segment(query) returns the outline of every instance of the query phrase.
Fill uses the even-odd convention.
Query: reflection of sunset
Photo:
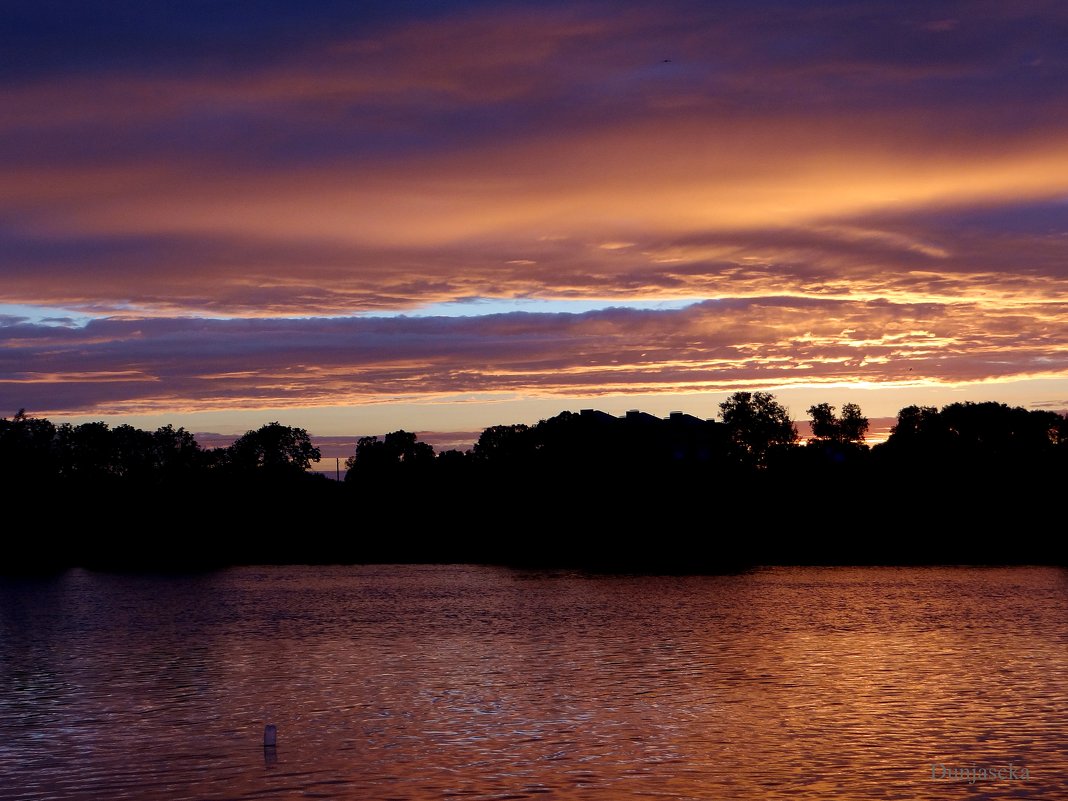
[[[196,577],[136,578],[73,570],[54,578],[60,600],[37,588],[23,615],[41,626],[31,634],[37,647],[7,647],[10,680],[1,687],[10,706],[38,709],[35,716],[0,718],[5,765],[18,765],[11,788],[53,797],[108,798],[132,793],[172,799],[294,797],[442,799],[554,798],[617,801],[643,798],[790,801],[964,797],[1062,798],[1068,761],[1063,715],[1068,696],[1063,667],[1065,582],[1051,568],[772,568],[732,576],[596,576],[463,565],[240,567]],[[979,783],[932,781],[931,764],[1001,766],[1031,769],[1030,780]],[[278,745],[263,769],[264,711],[277,726]]]
[[[366,23],[304,21],[269,58],[231,42],[216,74],[204,70],[195,52],[138,50],[127,62],[36,54],[0,88],[0,215],[0,302],[20,305],[0,322],[0,401],[52,414],[291,408],[407,400],[554,398],[722,393],[736,388],[846,387],[873,393],[911,387],[970,391],[1043,379],[1041,402],[1062,401],[1068,391],[1064,199],[1068,194],[1068,121],[1064,116],[1063,12],[1047,8],[1030,18],[996,8],[958,25],[948,8],[907,15],[894,6],[769,9],[767,14],[679,5],[625,7],[609,16],[594,6],[567,5],[416,16],[378,15]],[[479,303],[521,300],[585,303],[576,313],[482,310]],[[635,308],[678,299],[704,300],[685,308]],[[457,316],[397,317],[450,307]]]

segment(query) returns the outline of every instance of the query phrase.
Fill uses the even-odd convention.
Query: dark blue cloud
[[[384,26],[415,18],[426,19],[488,4],[474,1],[445,2],[430,0],[359,0],[316,0],[310,3],[299,0],[187,0],[82,2],[78,0],[39,0],[35,2],[5,3],[0,31],[0,78],[28,80],[59,74],[111,71],[165,72],[177,69],[208,75],[275,61],[285,51],[330,39],[340,34],[368,35]]]
[[[124,1],[101,3],[49,2],[19,4],[0,27],[0,78],[9,86],[83,80],[86,110],[70,119],[32,114],[22,123],[18,98],[12,101],[13,123],[0,127],[0,164],[102,164],[157,160],[264,170],[326,164],[347,164],[473,149],[542,133],[654,118],[667,125],[700,109],[730,115],[872,115],[929,109],[943,141],[955,148],[958,135],[1007,136],[1068,121],[1063,87],[1068,83],[1068,11],[1047,4],[869,3],[670,3],[662,4],[430,2],[368,3],[231,2],[137,3]],[[434,29],[471,28],[458,38],[395,38],[413,22]],[[508,49],[545,39],[543,61],[509,63]],[[262,94],[264,86],[301,74],[309,82],[306,94]],[[343,49],[359,41],[388,43],[382,51],[353,52]],[[891,123],[883,133],[888,140],[912,135]],[[578,26],[565,35],[546,23],[554,19]],[[419,80],[396,81],[422,63]],[[339,76],[358,79],[359,91],[344,82]]]

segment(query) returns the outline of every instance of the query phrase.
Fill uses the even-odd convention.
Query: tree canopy
[[[267,424],[254,431],[248,431],[228,448],[230,464],[236,470],[246,472],[260,470],[270,473],[303,472],[309,469],[312,462],[318,462],[322,456],[320,450],[313,446],[306,429],[284,426],[276,421]]]
[[[728,428],[730,440],[743,460],[760,467],[766,466],[768,456],[774,447],[792,445],[798,440],[798,434],[787,410],[768,392],[736,392],[720,405],[723,422]]]
[[[1028,410],[995,402],[958,402],[942,408],[911,406],[900,409],[885,450],[894,458],[911,458],[923,456],[926,460],[949,461],[970,465],[991,461],[1006,464],[1029,461],[1063,451],[1068,444],[1068,418],[1048,410]]]
[[[859,405],[851,403],[844,404],[840,418],[835,412],[835,407],[825,402],[809,407],[808,412],[810,416],[813,439],[817,441],[839,443],[862,443],[869,429],[869,421],[862,413]]]
[[[381,440],[376,436],[361,437],[357,442],[354,455],[346,459],[346,468],[350,471],[355,471],[365,474],[384,471],[394,470],[402,465],[407,469],[424,467],[432,463],[435,457],[433,448],[430,444],[418,441],[416,434],[402,429],[386,434]],[[350,477],[347,472],[346,481]]]

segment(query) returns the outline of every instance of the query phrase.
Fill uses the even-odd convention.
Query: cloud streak
[[[253,320],[105,319],[74,329],[16,322],[0,328],[0,403],[48,412],[141,413],[173,408],[181,410],[353,403],[477,393],[515,393],[565,396],[662,392],[677,393],[723,391],[738,388],[855,383],[885,385],[980,382],[1059,374],[1068,368],[1068,304],[977,313],[975,306],[763,298],[703,303],[680,310],[639,311],[617,308],[574,314],[513,313],[473,317]]]

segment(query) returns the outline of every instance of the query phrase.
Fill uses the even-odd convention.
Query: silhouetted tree
[[[0,418],[0,474],[8,481],[42,481],[56,476],[58,472],[54,443],[56,428],[48,419],[27,417],[24,409],[19,409],[12,419]]]
[[[199,455],[198,461],[206,471],[216,476],[229,472],[231,468],[231,452],[230,448],[224,447],[215,447],[208,450],[202,450]]]
[[[790,446],[797,441],[798,435],[787,410],[768,392],[736,392],[720,405],[723,422],[728,430],[730,440],[743,460],[760,467],[766,466],[768,454],[776,447]]]
[[[1044,481],[1065,467],[1068,424],[1063,416],[1047,411],[1033,411],[996,402],[958,402],[939,409],[911,406],[901,410],[887,442],[880,449],[879,460],[915,471],[935,472],[957,482],[981,479],[985,481],[996,475],[1007,481],[1019,483],[1027,476]]]
[[[198,473],[205,463],[193,435],[183,429],[175,429],[169,425],[150,433],[126,424],[111,428],[101,421],[74,426],[67,423],[57,427],[47,420],[27,417],[23,409],[11,420],[0,420],[0,462],[21,480],[44,480],[58,477],[77,482],[120,479],[157,483],[167,478],[189,478]]]
[[[384,441],[385,446],[388,452],[395,455],[397,462],[412,465],[428,465],[434,458],[434,450],[430,444],[418,441],[415,433],[400,430],[386,434]]]
[[[170,424],[157,429],[152,435],[153,467],[162,477],[175,476],[190,476],[204,464],[203,454],[193,434],[181,427],[176,429]]]
[[[348,470],[355,469],[364,474],[392,469],[402,464],[409,468],[426,467],[434,461],[434,451],[430,444],[418,441],[415,433],[399,430],[386,434],[383,440],[373,436],[363,437],[358,440],[354,456],[348,458],[345,463]]]
[[[524,424],[492,426],[484,430],[472,450],[472,456],[477,461],[501,463],[515,463],[530,458],[536,449],[530,428]]]
[[[456,449],[449,449],[440,453],[437,457],[438,462],[444,469],[459,469],[466,465],[469,460],[469,454]]]
[[[891,439],[896,438],[900,441],[910,441],[935,435],[938,425],[938,411],[935,407],[910,405],[899,410],[897,417],[897,422],[891,429]]]
[[[1030,413],[1036,418],[1036,425],[1045,431],[1046,437],[1055,448],[1068,450],[1068,415],[1059,414],[1055,412],[1043,410],[1035,410]]]
[[[230,466],[240,472],[263,471],[269,474],[302,473],[310,468],[311,462],[318,462],[322,456],[320,450],[313,446],[306,429],[284,426],[277,422],[271,422],[254,431],[249,431],[233,443],[228,449]]]
[[[358,439],[357,441],[354,455],[347,458],[345,464],[348,472],[357,468],[361,471],[366,472],[385,469],[391,464],[383,442],[376,436],[366,436]]]
[[[826,403],[820,403],[809,408],[813,438],[819,441],[838,443],[859,443],[863,441],[869,428],[869,422],[857,404],[849,403],[843,405],[841,417],[836,415],[834,406]]]
[[[127,478],[143,481],[151,480],[154,476],[156,465],[153,437],[150,433],[124,423],[110,431],[116,458],[114,469],[115,474]]]
[[[826,402],[811,406],[808,410],[811,420],[811,426],[813,437],[820,440],[837,440],[840,434],[840,424],[835,412],[835,407]]]
[[[122,471],[117,444],[108,425],[103,422],[92,422],[74,426],[66,422],[56,429],[55,442],[60,475],[68,479],[82,481],[94,481],[121,475]]]
[[[859,405],[851,403],[843,404],[840,422],[841,440],[848,442],[860,443],[865,439],[870,426],[868,418],[863,415]]]

